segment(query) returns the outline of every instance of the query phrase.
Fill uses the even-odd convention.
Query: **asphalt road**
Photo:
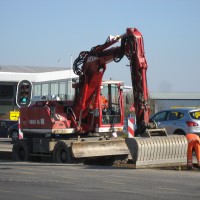
[[[14,162],[0,158],[0,199],[5,200],[11,200],[18,199],[23,200],[50,199],[61,200],[65,199],[70,200],[95,200],[109,200],[113,199],[118,200],[129,199],[133,200],[136,199],[144,200],[163,199],[186,200],[200,199],[200,171],[191,171],[175,168],[174,170],[158,169],[135,169],[119,168],[108,166],[82,165],[72,165],[48,163],[26,162]],[[9,140],[5,141],[0,141],[0,150],[5,149],[6,152],[12,146]]]
[[[126,169],[101,166],[75,165],[54,164],[42,163],[30,163],[26,162],[22,163],[14,162],[6,162],[0,161],[0,199],[5,200],[11,200],[18,199],[23,200],[50,199],[61,200],[65,199],[70,200],[109,200],[113,199],[117,200],[128,199],[132,200],[136,199],[145,200],[163,199],[186,200],[200,199],[200,172],[171,170],[149,169]]]

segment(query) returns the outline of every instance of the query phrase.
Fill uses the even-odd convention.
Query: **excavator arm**
[[[82,118],[87,115],[87,108],[91,102],[93,94],[97,91],[97,97],[99,94],[103,75],[106,69],[106,64],[113,61],[118,62],[125,56],[127,57],[130,63],[130,70],[132,82],[134,100],[134,104],[138,128],[142,128],[143,132],[149,121],[148,91],[146,73],[147,69],[147,64],[145,56],[142,34],[135,28],[127,28],[126,33],[120,36],[110,36],[104,44],[95,46],[89,51],[84,51],[80,53],[78,58],[75,61],[73,67],[74,73],[79,76],[79,90],[80,94],[78,99],[75,100],[74,109],[75,114],[79,117],[79,126]],[[96,97],[95,102],[96,109],[98,104],[98,100]],[[122,43],[118,46],[113,47],[114,43]]]

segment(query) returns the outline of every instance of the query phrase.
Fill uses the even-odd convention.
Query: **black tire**
[[[178,130],[177,130],[173,133],[176,135],[186,135],[184,131],[180,129]]]
[[[53,152],[53,162],[60,163],[70,163],[72,160],[71,152],[71,148],[69,144],[67,144],[67,141],[58,141],[55,146]]]
[[[13,160],[18,161],[29,161],[30,159],[31,145],[29,141],[27,140],[19,140],[15,142],[13,146],[12,153],[13,153],[12,157],[13,155]]]

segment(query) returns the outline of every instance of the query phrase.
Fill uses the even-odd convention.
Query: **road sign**
[[[10,111],[10,120],[18,120],[19,116],[19,111]]]

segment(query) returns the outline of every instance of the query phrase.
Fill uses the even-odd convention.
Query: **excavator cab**
[[[117,83],[109,83],[102,86],[101,91],[100,97],[102,114],[102,124],[112,124],[121,123],[121,100],[120,95],[121,91],[121,85]]]
[[[92,125],[95,127],[95,132],[100,133],[108,133],[112,132],[121,131],[123,130],[124,117],[123,102],[123,82],[119,81],[103,81],[100,90],[99,101],[98,99],[99,105],[98,109],[99,113],[97,115],[95,111],[94,112],[93,111],[95,124]]]

